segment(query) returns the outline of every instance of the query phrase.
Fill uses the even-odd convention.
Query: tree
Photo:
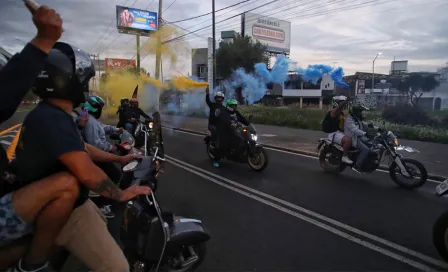
[[[398,89],[400,92],[407,96],[410,103],[415,107],[417,107],[420,99],[423,95],[423,94],[431,91],[438,87],[440,83],[437,81],[433,75],[424,76],[420,74],[414,73],[409,76],[409,77],[405,79],[399,84]]]
[[[233,71],[241,67],[247,71],[252,72],[256,63],[264,62],[267,63],[269,57],[265,54],[266,46],[257,41],[253,41],[251,37],[245,36],[237,35],[232,42],[220,42],[219,48],[216,52],[216,60],[219,67],[219,75],[224,78],[227,78],[232,75]]]

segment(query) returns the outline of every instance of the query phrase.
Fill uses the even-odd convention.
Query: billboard
[[[158,29],[158,18],[157,13],[149,11],[132,8],[121,6],[116,6],[117,26],[118,30],[123,33],[131,34],[148,35]]]
[[[253,38],[254,39],[267,46],[267,51],[275,53],[290,53],[291,31],[291,23],[287,21],[280,20],[275,18],[267,17],[262,15],[251,13],[245,13],[242,17],[242,25],[244,28],[244,34]]]
[[[110,71],[111,70],[116,70],[124,68],[134,67],[135,69],[136,65],[136,60],[134,59],[122,59],[110,58],[106,58],[105,61],[105,68],[106,72]]]

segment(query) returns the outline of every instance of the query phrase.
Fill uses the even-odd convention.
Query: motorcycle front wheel
[[[411,175],[411,177],[406,177],[402,175],[399,167],[394,161],[389,168],[389,174],[393,181],[398,185],[403,188],[408,189],[413,189],[418,188],[422,186],[426,183],[427,179],[427,171],[423,164],[416,160],[407,158],[400,159],[401,160],[406,169]],[[416,177],[417,181],[413,181]],[[418,175],[417,169],[419,173]]]
[[[266,151],[265,150],[262,146],[257,146],[254,152],[248,154],[248,163],[251,169],[252,169],[258,172],[261,172],[267,167],[268,163],[268,156]]]
[[[448,211],[444,213],[436,220],[436,221],[433,227],[433,234],[432,232],[433,239],[433,243],[438,253],[444,260],[448,262]]]
[[[166,263],[162,263],[157,271],[164,272],[193,272],[197,270],[202,264],[205,259],[206,255],[206,247],[205,242],[197,245],[193,246],[194,252],[198,258],[196,262],[190,267],[179,267],[179,260],[174,257],[170,257]],[[154,271],[157,264],[153,264],[153,266],[147,266],[144,262],[140,261],[136,261],[131,264],[130,272],[149,272]]]

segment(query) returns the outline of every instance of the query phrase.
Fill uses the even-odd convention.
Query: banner
[[[135,68],[136,66],[136,60],[132,59],[120,59],[110,58],[106,58],[105,61],[105,71],[107,72],[111,70],[118,70],[124,68],[128,68],[132,67]]]
[[[116,6],[117,20],[117,27],[120,28],[134,29],[148,31],[156,31],[158,27],[157,24],[158,22],[157,13],[149,11],[132,8],[125,7],[121,6]]]

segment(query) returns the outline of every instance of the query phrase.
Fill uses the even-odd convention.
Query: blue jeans
[[[126,131],[128,131],[131,135],[133,132],[133,124],[131,123],[125,123],[124,127]]]
[[[358,139],[356,148],[357,147],[360,151],[360,152],[356,160],[355,167],[358,169],[360,169],[364,161],[367,157],[369,153],[370,149],[370,148],[359,139]]]

